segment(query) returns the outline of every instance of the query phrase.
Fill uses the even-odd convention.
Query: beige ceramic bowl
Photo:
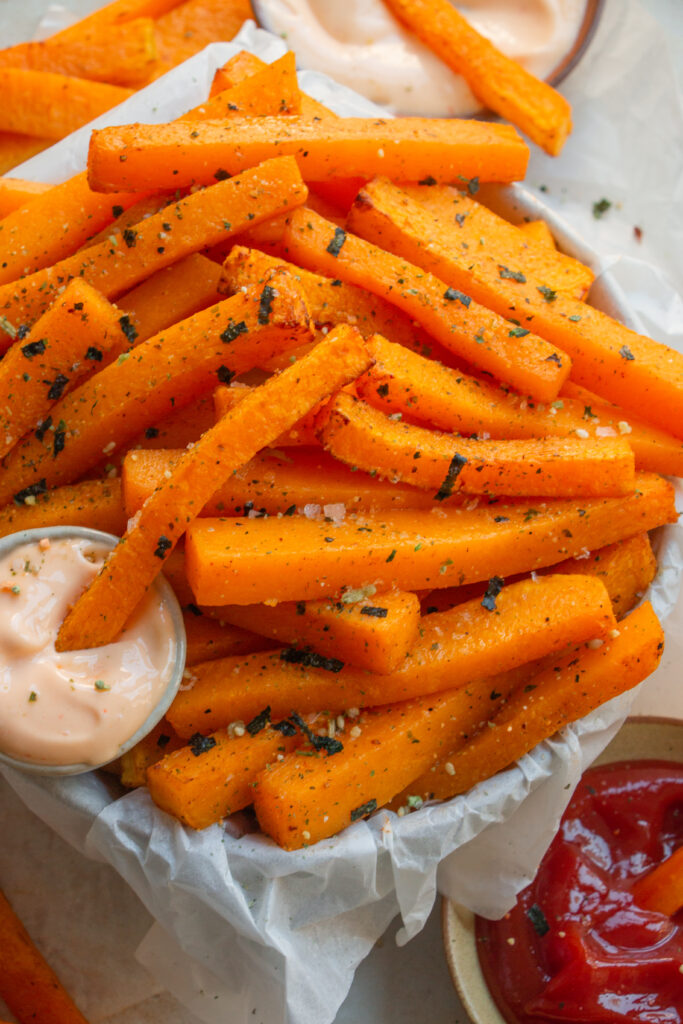
[[[442,905],[442,924],[446,959],[450,973],[463,1005],[474,1024],[506,1024],[489,993],[479,963],[475,939],[475,915],[463,907],[444,899]],[[595,762],[599,764],[628,760],[665,760],[683,763],[683,720],[644,718],[629,720]]]

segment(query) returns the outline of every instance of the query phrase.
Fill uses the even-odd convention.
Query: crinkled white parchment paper
[[[307,850],[287,854],[259,834],[242,834],[247,816],[195,834],[156,809],[144,790],[121,796],[112,781],[96,774],[47,782],[4,769],[3,774],[32,810],[79,850],[114,865],[157,919],[138,956],[157,978],[207,1024],[248,1020],[279,1024],[328,1024],[349,990],[354,970],[399,910],[404,920],[404,941],[422,928],[438,890],[491,917],[504,912],[533,874],[580,773],[614,735],[634,698],[626,694],[535,750],[516,766],[450,803],[429,807],[402,819],[384,811]],[[634,315],[651,335],[679,348],[683,345],[683,305],[672,284],[683,285],[673,258],[683,240],[680,170],[683,153],[683,124],[673,72],[666,64],[666,42],[635,0],[612,1],[591,52],[566,85],[576,113],[577,130],[560,162],[534,152],[528,179],[531,187],[544,185],[555,232],[573,252],[577,241],[561,218],[595,235],[590,205],[604,196],[619,204],[599,223],[599,298],[613,308],[622,290]],[[214,69],[244,45],[270,62],[283,52],[283,42],[247,26],[236,44],[216,44],[95,122],[96,126],[134,121],[162,122],[201,102],[207,93]],[[643,687],[671,687],[683,655],[683,602],[679,593],[683,546],[679,528],[666,528],[658,538],[661,571],[651,597],[668,630],[665,663]],[[83,168],[90,125],[12,173],[37,180],[58,181]],[[313,72],[301,75],[302,87],[340,113],[373,113],[373,107]],[[670,279],[647,262],[649,236],[659,257],[672,255]],[[664,147],[671,159],[657,161],[657,180],[648,175],[653,147]],[[623,77],[635,67],[638,85],[629,90]],[[634,241],[633,225],[643,228],[642,243]],[[666,117],[652,117],[663,105]]]

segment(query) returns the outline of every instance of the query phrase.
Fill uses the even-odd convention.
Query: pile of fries
[[[268,66],[243,52],[218,71],[208,101],[171,125],[112,127],[93,133],[86,173],[32,195],[0,221],[0,324],[6,353],[0,365],[1,532],[70,523],[123,534],[123,539],[63,623],[58,649],[91,648],[114,640],[159,571],[167,574],[185,610],[189,657],[184,683],[165,720],[115,766],[126,786],[146,784],[157,805],[197,830],[252,804],[262,830],[287,850],[313,844],[386,805],[403,814],[430,799],[448,799],[506,767],[544,738],[647,677],[661,659],[663,632],[648,602],[632,610],[657,571],[647,532],[676,519],[672,486],[661,475],[683,475],[683,357],[586,304],[592,271],[556,249],[544,224],[512,226],[477,201],[479,183],[518,181],[525,173],[528,148],[510,125],[460,121],[340,119],[299,91],[291,54]]]

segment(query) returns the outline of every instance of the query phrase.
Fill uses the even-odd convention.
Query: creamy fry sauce
[[[257,0],[255,8],[263,26],[284,37],[288,47],[296,52],[298,66],[325,73],[395,113],[407,115],[460,116],[475,112],[480,106],[464,81],[398,24],[381,0]],[[586,0],[471,0],[455,4],[475,28],[508,55],[520,61],[530,71],[542,79],[549,75],[573,46],[585,14]]]
[[[63,617],[100,568],[109,549],[84,538],[69,538],[22,545],[0,559],[0,750],[17,759],[40,764],[68,765],[79,763],[98,765],[118,756],[120,746],[136,732],[159,701],[172,674],[177,650],[170,610],[153,590],[142,602],[118,641],[100,648],[62,653],[55,652],[55,639]]]

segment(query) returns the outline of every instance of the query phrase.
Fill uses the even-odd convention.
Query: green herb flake
[[[509,331],[509,337],[518,338],[524,337],[530,333],[529,330],[522,327],[516,327]]]
[[[526,276],[521,272],[517,271],[513,271],[502,265],[498,265],[499,275],[501,279],[508,279],[513,280],[519,283],[526,283]]]
[[[354,822],[365,817],[373,812],[377,809],[377,800],[374,797],[365,803],[350,811],[350,818],[351,822]]]
[[[467,308],[471,305],[471,298],[462,292],[449,286],[444,293],[444,298],[448,301],[457,301]]]
[[[537,935],[541,937],[547,934],[550,929],[548,922],[542,910],[537,904],[533,904],[527,911],[527,915]]]
[[[545,301],[549,303],[554,302],[557,298],[557,291],[550,288],[547,286],[543,285],[537,287],[538,292],[541,294]]]
[[[435,496],[435,500],[440,501],[445,500],[451,496],[457,479],[464,466],[467,464],[467,458],[456,453],[452,458],[445,478],[438,491]]]
[[[94,682],[94,687],[96,690],[101,692],[110,690],[110,686],[105,683],[103,679],[99,679]]]
[[[624,345],[619,349],[619,355],[623,358],[628,361],[634,361],[635,357],[631,351],[628,346]]]
[[[609,210],[612,206],[612,202],[605,198],[603,198],[593,203],[592,209],[593,217],[596,219],[601,219]]]
[[[31,691],[29,696],[28,698],[28,702],[36,702],[38,698],[38,694],[34,691]]]
[[[342,247],[346,239],[346,233],[341,227],[336,227],[333,238],[327,246],[326,251],[335,257],[338,257]]]

